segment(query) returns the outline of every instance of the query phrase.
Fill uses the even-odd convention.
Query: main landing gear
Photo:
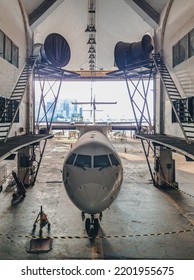
[[[91,216],[91,218],[87,218],[85,219],[85,213],[82,213],[82,220],[85,220],[85,225],[85,229],[89,237],[95,238],[97,236],[99,228],[100,228],[99,220],[103,219],[102,218],[102,213],[100,213],[99,218],[96,218],[93,213]]]

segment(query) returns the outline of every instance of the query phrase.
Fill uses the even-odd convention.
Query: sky
[[[67,81],[63,82],[61,88],[59,96],[58,102],[61,102],[65,99],[76,100],[79,102],[89,102],[91,99],[91,91],[93,98],[95,97],[96,102],[117,102],[117,104],[112,105],[97,105],[97,109],[96,114],[96,119],[104,119],[102,120],[113,119],[117,120],[126,119],[134,119],[134,115],[131,106],[128,92],[126,83],[123,79],[123,81],[94,81],[90,82],[86,81]],[[153,86],[151,82],[150,84],[148,93],[148,97],[149,109],[152,115],[153,107]],[[134,96],[134,99],[140,108],[142,108],[143,104],[142,102],[143,100],[137,91]],[[36,83],[36,95],[38,100],[40,93],[39,85]],[[54,95],[50,91],[47,95],[47,100],[52,100]],[[82,105],[83,110],[88,110],[90,109],[90,105]],[[131,94],[133,94],[134,86],[130,85]],[[57,90],[58,86],[57,85],[53,87],[54,92],[58,91]],[[138,87],[142,93],[143,91],[142,84]],[[83,114],[88,117],[88,111],[83,111]],[[139,113],[136,114],[140,115]]]

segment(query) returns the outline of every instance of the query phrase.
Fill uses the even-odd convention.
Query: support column
[[[178,184],[179,183],[175,182],[175,161],[172,157],[172,151],[163,147],[159,147],[158,151],[158,155],[155,160],[155,164],[154,168],[155,172],[155,180],[156,186],[160,187],[167,186],[171,186],[177,188],[178,188]]]
[[[32,179],[33,159],[32,161],[33,153],[33,147],[27,147],[20,149],[18,152],[17,166],[18,172],[18,176],[21,182],[27,187],[31,185],[33,178]]]

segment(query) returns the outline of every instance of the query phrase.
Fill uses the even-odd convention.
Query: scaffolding
[[[49,65],[39,64],[38,63],[35,69],[35,81],[39,82],[40,95],[40,99],[38,109],[37,116],[35,122],[35,131],[39,131],[43,133],[50,133],[51,128],[56,107],[62,83],[64,80],[79,76],[77,73],[61,69],[62,68],[56,68]],[[40,131],[40,125],[44,125],[44,131]],[[49,104],[45,103],[48,96],[50,101]]]
[[[151,111],[148,102],[148,98],[151,92],[151,81],[155,72],[155,66],[153,60],[149,59],[134,64],[124,68],[123,70],[119,70],[111,72],[107,74],[108,76],[121,79],[122,78],[125,80],[128,94],[136,125],[136,129],[137,133],[144,132],[145,128],[148,132],[152,132],[154,128],[153,125],[153,119],[151,115]]]
[[[153,184],[155,187],[157,184],[157,176],[159,176],[161,180],[167,184],[165,185],[173,186],[177,185],[174,174],[175,167],[174,162],[171,158],[171,155],[167,155],[168,161],[165,168],[161,161],[160,157],[162,152],[164,158],[164,148],[172,152],[177,151],[180,153],[193,160],[193,153],[190,151],[193,146],[192,142],[194,131],[193,118],[190,113],[187,102],[181,95],[167,68],[159,54],[153,54],[150,59],[134,63],[121,70],[111,72],[108,75],[112,77],[122,78],[125,80],[130,101],[136,125],[136,136],[140,139],[146,159]],[[167,95],[171,104],[173,112],[183,134],[184,139],[179,139],[175,137],[168,137],[164,135],[155,134],[155,125],[151,116],[150,107],[148,103],[148,96],[150,89],[150,82],[154,77],[157,72],[160,74],[161,81],[165,87]],[[171,176],[166,179],[165,169],[173,170]],[[150,159],[150,158],[150,153],[154,161],[154,168]],[[158,171],[160,174],[155,176]],[[178,142],[178,148],[176,145]]]
[[[79,74],[46,64],[41,63],[37,63],[35,69],[35,81],[38,81],[39,85],[40,93],[40,98],[39,102],[37,115],[34,124],[34,133],[43,134],[49,134],[52,128],[52,124],[58,99],[60,92],[62,83],[64,80],[74,78],[79,76]],[[33,147],[32,160],[34,161],[33,184],[34,186],[38,173],[42,160],[48,139],[47,138],[41,143],[43,144],[37,143],[39,144]],[[45,103],[48,96],[50,101],[49,104]]]

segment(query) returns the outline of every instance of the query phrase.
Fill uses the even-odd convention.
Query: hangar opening
[[[32,1],[24,0],[10,1],[2,0],[0,6],[1,27],[0,34],[0,186],[1,193],[0,259],[34,258],[42,256],[41,246],[35,238],[28,249],[24,246],[27,236],[33,237],[31,230],[36,212],[40,218],[40,240],[46,233],[47,240],[43,242],[49,259],[69,258],[74,259],[102,258],[106,259],[119,258],[174,259],[193,258],[192,248],[194,217],[193,201],[194,193],[192,186],[193,176],[194,144],[193,95],[194,90],[193,69],[193,1],[187,0],[184,6],[180,0],[144,1],[126,0],[86,0],[80,1],[74,0]],[[7,243],[5,248],[5,240],[8,236],[12,246]],[[49,224],[48,232],[43,227]],[[48,246],[48,239],[53,241]]]

